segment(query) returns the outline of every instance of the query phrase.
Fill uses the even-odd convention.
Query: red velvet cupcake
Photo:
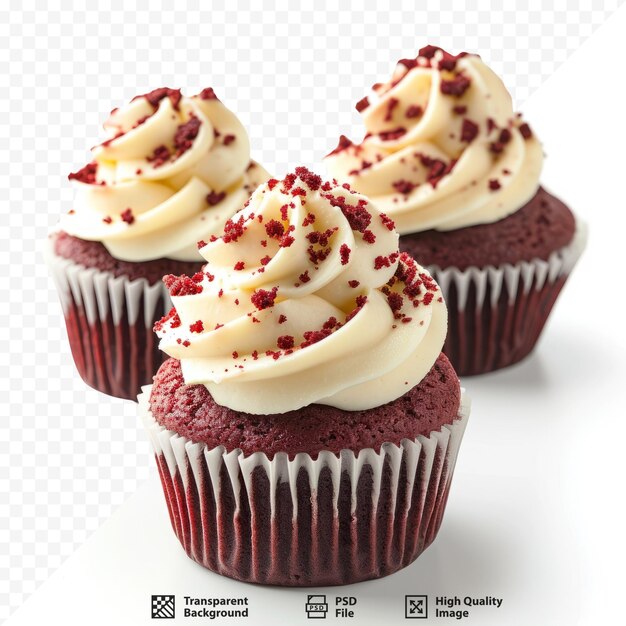
[[[475,55],[464,53],[454,56],[434,46],[426,46],[415,59],[400,60],[390,82],[374,85],[375,100],[363,99],[356,106],[364,118],[367,134],[359,145],[342,136],[337,148],[326,157],[330,173],[368,196],[394,220],[401,234],[400,247],[427,266],[441,286],[449,308],[449,331],[444,350],[460,375],[478,374],[505,367],[522,359],[533,349],[560,290],[584,248],[586,231],[565,205],[538,185],[544,154],[529,125],[513,112],[511,98],[500,79]]]
[[[442,351],[448,314],[437,283],[410,256],[400,253],[392,221],[349,187],[326,183],[303,167],[281,181],[271,180],[252,195],[249,205],[227,222],[223,236],[213,238],[200,251],[208,263],[203,274],[169,281],[174,309],[154,327],[169,358],[139,398],[140,412],[152,439],[172,526],[187,555],[210,570],[244,581],[280,585],[337,585],[384,576],[409,564],[434,540],[442,520],[458,449],[468,416],[468,401],[463,399],[457,375]]]
[[[253,189],[270,176],[257,164],[250,161],[248,136],[238,120],[217,98],[210,87],[192,98],[182,97],[180,90],[161,88],[133,99],[126,107],[113,110],[105,125],[108,138],[93,149],[94,161],[68,177],[76,183],[78,192],[75,206],[61,218],[58,229],[51,235],[47,256],[62,301],[70,344],[77,369],[87,384],[107,394],[133,400],[142,386],[150,381],[163,359],[150,328],[170,308],[169,294],[160,281],[165,274],[196,274],[205,263],[197,250],[197,241],[221,231],[226,220],[243,206]]]

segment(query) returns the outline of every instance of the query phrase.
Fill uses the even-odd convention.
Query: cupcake
[[[200,251],[208,263],[203,274],[173,282],[173,310],[154,326],[169,357],[139,398],[139,411],[151,436],[172,526],[188,557],[215,572],[247,582],[295,586],[344,584],[385,576],[411,563],[434,539],[441,523],[459,446],[470,410],[454,370],[441,351],[446,332],[447,310],[437,283],[409,255],[398,251],[398,236],[390,219],[346,185],[325,182],[303,167],[279,181],[272,178],[254,192],[248,205],[227,222],[223,235],[211,238]]]
[[[121,398],[135,399],[142,385],[149,383],[163,359],[151,330],[153,325],[170,307],[169,295],[161,280],[165,274],[195,275],[205,263],[197,248],[197,241],[222,230],[226,220],[241,208],[258,185],[270,176],[259,164],[251,161],[247,133],[237,118],[216,97],[211,87],[188,99],[178,90],[161,88],[135,98],[125,107],[113,110],[104,125],[108,138],[92,149],[93,161],[68,177],[76,184],[77,194],[73,207],[62,217],[47,246],[47,256],[63,306],[68,336],[76,367],[85,382],[99,391]]]
[[[342,136],[336,149],[325,158],[329,173],[367,196],[394,221],[401,236],[399,247],[427,266],[442,288],[449,310],[449,330],[444,350],[460,375],[479,374],[508,366],[524,358],[533,349],[559,293],[585,245],[585,230],[565,204],[538,184],[543,160],[542,147],[528,124],[513,110],[511,98],[501,80],[475,55],[464,53],[454,56],[435,46],[426,46],[415,59],[400,59],[390,82],[373,85],[375,99],[364,98],[356,105],[365,123],[366,135],[359,145]]]

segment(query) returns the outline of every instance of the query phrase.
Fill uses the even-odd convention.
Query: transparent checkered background
[[[467,2],[464,7],[442,0],[439,9],[419,10],[414,1],[394,2],[393,10],[367,10],[356,4],[337,11],[335,1],[314,10],[291,11],[286,0],[259,9],[231,0],[200,11],[184,2],[144,2],[135,9],[130,1],[100,2],[89,11],[58,0],[43,2],[9,0],[0,11],[0,136],[2,235],[0,263],[5,304],[0,326],[2,345],[0,392],[3,419],[0,434],[0,619],[4,618],[44,581],[152,472],[152,458],[132,404],[110,399],[84,386],[73,367],[57,298],[42,258],[42,244],[57,215],[71,207],[72,192],[65,176],[88,161],[87,149],[97,141],[103,119],[111,108],[157,86],[183,87],[190,94],[210,84],[250,130],[254,156],[276,175],[301,162],[312,166],[333,147],[340,132],[360,137],[361,129],[354,105],[374,82],[388,77],[397,58],[414,55],[424,43],[437,43],[453,51],[477,51],[504,78],[519,106],[622,2],[607,0],[602,8],[589,9],[590,3],[556,1],[549,10],[538,0],[519,3],[520,9],[496,10],[501,3]]]

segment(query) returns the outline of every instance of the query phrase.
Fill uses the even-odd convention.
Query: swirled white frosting
[[[378,208],[391,216],[401,234],[433,229],[450,230],[499,220],[521,208],[537,191],[543,159],[542,148],[528,127],[513,111],[511,98],[501,80],[475,55],[452,56],[438,48],[428,46],[414,59],[400,60],[389,83],[374,85],[374,100],[364,99],[356,106],[362,114],[367,133],[361,144],[354,144],[343,136],[338,147],[326,157],[327,171],[339,180],[345,180],[356,190],[367,195]]]
[[[398,253],[398,236],[390,219],[378,211],[366,198],[334,183],[326,183],[304,168],[280,181],[272,180],[255,190],[248,205],[227,222],[225,233],[200,249],[209,265],[194,277],[166,277],[175,309],[155,326],[163,351],[180,360],[186,384],[204,383],[218,404],[254,414],[281,413],[317,402],[349,410],[367,409],[390,402],[412,388],[428,373],[441,351],[447,328],[447,311],[437,284],[412,258]]]
[[[162,257],[188,261],[201,261],[196,242],[222,230],[226,220],[242,207],[257,186],[270,176],[260,165],[250,161],[250,149],[247,133],[235,115],[218,100],[210,88],[191,98],[181,96],[180,91],[163,88],[135,98],[127,106],[113,111],[104,126],[109,138],[93,149],[94,161],[69,178],[76,180],[78,191],[74,208],[60,219],[59,228],[81,239],[101,241],[115,258],[130,261],[144,261]]]

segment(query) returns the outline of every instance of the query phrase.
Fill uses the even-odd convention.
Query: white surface
[[[435,595],[453,594],[503,597],[502,609],[473,609],[465,624],[623,624],[624,500],[624,382],[626,378],[622,254],[626,241],[626,208],[623,167],[625,87],[619,73],[619,56],[626,27],[626,11],[624,7],[523,106],[524,114],[544,143],[548,156],[543,180],[590,224],[589,247],[556,307],[538,349],[527,361],[506,371],[463,382],[473,399],[473,412],[461,450],[448,507],[441,532],[434,545],[409,568],[389,578],[329,591],[329,598],[346,593],[358,596],[355,624],[410,623],[402,618],[404,593],[430,594],[431,612]],[[216,576],[187,560],[171,531],[158,485],[152,479],[19,609],[7,625],[64,624],[137,625],[155,623],[149,619],[150,595],[176,593],[179,611],[183,595],[248,595],[251,602],[249,624],[304,623],[305,590],[275,589],[244,585]],[[176,620],[181,623],[203,623],[209,620]],[[238,620],[215,621],[233,624]]]

